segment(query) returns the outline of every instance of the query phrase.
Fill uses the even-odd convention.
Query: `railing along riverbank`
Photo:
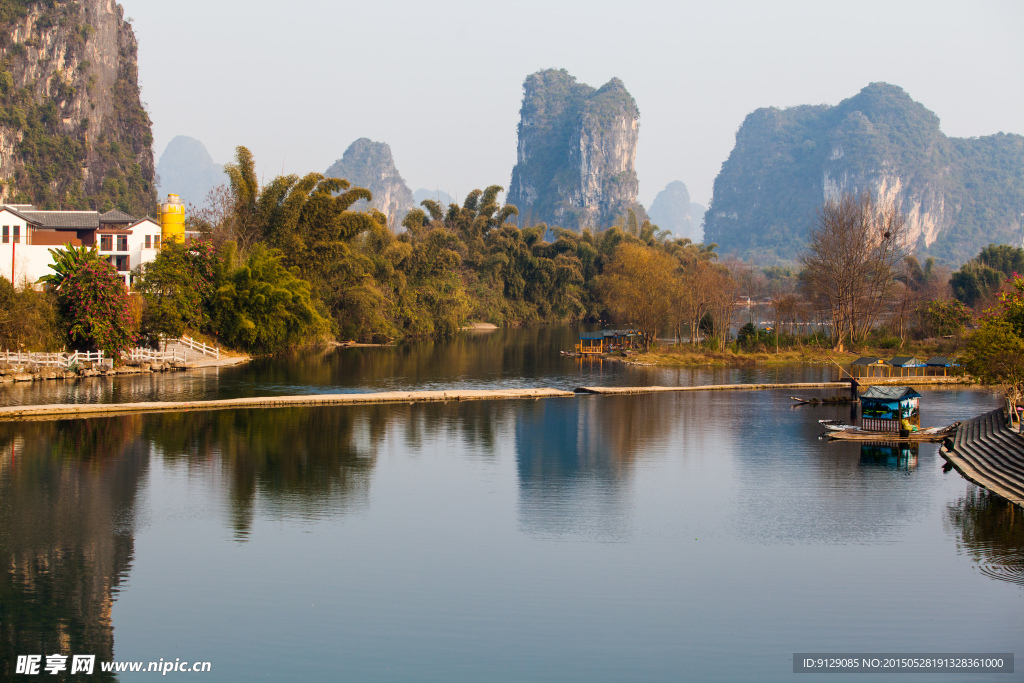
[[[940,454],[965,478],[1013,503],[1024,507],[1024,436],[1010,428],[1004,409],[998,409],[962,423],[951,441],[947,441],[940,449]]]

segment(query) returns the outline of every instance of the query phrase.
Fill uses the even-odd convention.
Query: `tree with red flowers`
[[[112,264],[100,258],[95,248],[72,248],[50,250],[55,263],[63,265],[58,273],[40,279],[54,287],[58,303],[58,308],[66,333],[69,347],[79,350],[102,350],[110,357],[117,359],[122,352],[132,347],[136,340],[135,324],[130,311],[130,299],[123,280]]]

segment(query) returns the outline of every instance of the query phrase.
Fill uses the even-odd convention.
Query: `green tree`
[[[326,331],[327,323],[317,311],[314,303],[311,299],[309,283],[299,278],[294,270],[284,267],[280,253],[260,245],[255,246],[243,263],[235,265],[234,245],[229,243],[224,258],[224,278],[215,292],[214,314],[219,337],[226,345],[257,353],[272,353],[294,345],[305,343]]]
[[[38,292],[27,285],[18,291],[7,279],[0,278],[0,349],[43,351],[55,351],[63,345],[55,298],[51,292]]]
[[[70,249],[49,249],[58,272],[40,279],[52,286],[57,298],[59,313],[70,347],[81,350],[103,350],[110,358],[118,359],[122,351],[128,350],[136,341],[135,322],[131,316],[130,299],[122,278],[110,263],[101,259],[95,249]]]
[[[153,261],[142,266],[135,283],[135,289],[146,301],[142,322],[143,329],[146,333],[178,338],[187,330],[200,331],[209,325],[209,309],[218,257],[210,241],[191,241],[186,245],[178,241],[171,241],[165,244]]]

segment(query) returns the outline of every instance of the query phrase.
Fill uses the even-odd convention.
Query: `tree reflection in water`
[[[992,578],[1024,585],[1024,510],[994,494],[972,484],[967,494],[947,507],[947,530],[955,535],[959,554],[965,552],[977,563],[980,572]]]
[[[148,450],[138,439],[140,417],[52,423],[0,424],[0,594],[0,678],[12,678],[18,654],[95,654],[98,660],[109,660],[113,654],[112,602],[132,563],[134,516],[137,497],[148,466]],[[96,670],[97,681],[114,678]]]

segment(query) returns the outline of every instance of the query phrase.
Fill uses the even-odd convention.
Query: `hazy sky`
[[[464,196],[468,190],[496,183],[507,187],[516,155],[516,133],[524,76],[543,68],[562,68],[596,88],[617,75],[635,98],[642,114],[637,163],[641,200],[646,206],[670,180],[684,180],[697,203],[710,200],[713,181],[734,143],[734,134],[746,115],[757,107],[840,102],[874,80],[897,84],[939,116],[946,135],[977,136],[1001,131],[1024,133],[1024,3],[1020,0],[899,2],[684,2],[523,0],[518,2],[337,2],[262,0],[121,0],[139,39],[140,81],[153,123],[157,159],[171,138],[182,133],[202,140],[216,161],[229,161],[237,144],[252,148],[263,176],[325,170],[354,139],[364,136],[391,144],[397,166],[411,189],[426,187]]]

